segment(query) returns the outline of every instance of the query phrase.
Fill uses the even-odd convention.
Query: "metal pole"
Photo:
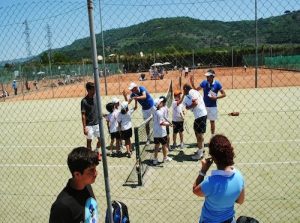
[[[258,32],[257,15],[257,0],[255,0],[255,88],[257,88],[258,70]]]
[[[93,14],[93,0],[87,0],[87,4],[89,19],[89,24],[91,41],[92,49],[92,55],[94,70],[94,77],[96,92],[96,101],[99,121],[100,137],[102,156],[103,171],[105,184],[106,195],[108,211],[109,221],[111,223],[113,223],[112,210],[112,206],[110,192],[109,178],[108,173],[107,158],[105,145],[105,141],[103,125],[102,113],[101,104],[99,77],[98,63],[97,58],[96,38],[95,36]]]
[[[102,47],[103,63],[102,63],[104,71],[104,75],[105,87],[105,95],[109,94],[107,92],[107,88],[106,71],[105,54],[105,50],[104,37],[103,32],[102,15],[101,4],[101,0],[99,0],[99,6],[100,22],[101,35]]]
[[[194,56],[194,50],[192,50],[192,55],[193,65],[193,69],[195,69],[195,65]]]
[[[134,129],[135,142],[136,156],[136,168],[138,179],[138,186],[142,186],[143,185],[142,178],[142,167],[143,169],[140,155],[140,153],[139,138],[138,129],[136,126]]]
[[[234,55],[233,50],[233,45],[231,48],[231,52],[232,62],[231,60],[232,64],[232,70],[231,68],[232,74],[232,90],[233,88],[233,73],[234,61],[234,57],[233,59]]]

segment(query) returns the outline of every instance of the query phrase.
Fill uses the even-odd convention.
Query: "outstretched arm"
[[[194,83],[194,74],[190,76],[190,81],[192,88],[199,91],[201,88],[202,90],[201,86],[196,87]]]
[[[205,195],[202,190],[200,184],[203,181],[206,174],[211,165],[212,165],[213,161],[211,158],[201,159],[201,169],[197,178],[196,179],[195,183],[193,185],[193,193],[197,196],[204,197]]]
[[[143,92],[141,96],[135,96],[134,99],[137,100],[145,100],[146,98],[146,92]]]
[[[130,104],[132,100],[132,98],[130,98],[128,99],[125,88],[122,93],[125,100],[126,102],[127,100],[128,104]]]
[[[218,99],[226,97],[226,94],[224,90],[222,88],[220,91],[221,95],[217,96],[217,100]]]

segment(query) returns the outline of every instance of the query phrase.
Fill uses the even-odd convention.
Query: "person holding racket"
[[[205,75],[207,79],[202,81],[199,85],[199,86],[195,87],[194,82],[194,78],[193,74],[190,78],[190,82],[193,88],[197,90],[203,89],[203,97],[207,112],[207,119],[210,120],[211,131],[212,137],[215,133],[215,122],[218,118],[217,101],[219,99],[226,97],[226,94],[222,86],[222,85],[218,80],[214,80],[215,76],[215,74],[214,70],[210,69],[203,75]],[[220,95],[218,95],[218,92],[220,92]]]
[[[56,201],[52,204],[50,214],[49,223],[81,222],[99,222],[98,206],[93,190],[91,186],[95,181],[97,176],[97,170],[96,168],[99,163],[97,152],[91,150],[84,147],[79,147],[74,149],[69,153],[67,161],[69,169],[71,173],[72,177],[68,182],[66,186],[60,193],[57,197]]]
[[[226,136],[217,134],[211,138],[209,145],[209,155],[212,157],[201,160],[201,169],[193,185],[193,193],[197,196],[205,198],[200,217],[199,223],[212,222],[235,223],[235,216],[234,205],[235,203],[242,204],[245,198],[245,186],[244,179],[240,171],[234,167],[234,158],[235,156],[234,149]],[[207,172],[212,164],[212,162],[216,164],[218,170],[212,170],[210,176],[205,177]]]
[[[204,139],[203,135],[206,131],[206,127],[207,113],[203,99],[199,92],[199,91],[192,89],[192,87],[188,84],[184,84],[183,88],[185,97],[184,96],[183,103],[187,110],[191,110],[193,113],[195,118],[193,126],[197,142],[197,144],[198,150],[197,150],[195,155],[192,156],[192,159],[197,160],[203,158],[204,154],[203,143]]]

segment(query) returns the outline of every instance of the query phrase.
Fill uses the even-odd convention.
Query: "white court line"
[[[62,167],[67,167],[67,165],[57,164],[0,164],[0,168],[5,167],[11,168],[12,167],[22,167],[20,168],[27,167],[49,167],[53,168]],[[300,164],[300,160],[294,160],[294,161],[274,162],[258,162],[240,163],[236,163],[236,166],[257,165],[283,165],[296,164]],[[167,164],[171,166],[186,167],[191,167],[191,164],[195,163],[198,167],[198,162],[192,162],[190,165],[186,164],[177,164],[175,163],[176,161],[171,162],[173,163]],[[109,165],[108,168],[131,168],[131,166],[127,165]],[[99,165],[102,168],[101,162]]]
[[[78,145],[0,145],[0,148],[74,148],[80,146]],[[264,140],[246,141],[234,141],[231,143],[236,144],[257,144],[272,143],[276,143],[295,142],[300,142],[300,139],[289,139],[285,140],[284,139],[280,140]]]

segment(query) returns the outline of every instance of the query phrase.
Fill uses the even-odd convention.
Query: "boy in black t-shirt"
[[[98,139],[96,147],[96,150],[98,153],[99,160],[101,160],[100,145],[101,147],[100,141],[99,120],[97,116],[97,110],[96,103],[94,95],[95,95],[95,90],[94,83],[90,82],[87,82],[86,85],[87,94],[86,97],[81,100],[81,111],[83,130],[85,136],[86,134],[87,143],[87,147],[88,149],[92,149],[92,141],[94,137],[97,137]]]
[[[52,205],[50,215],[49,223],[62,223],[85,222],[99,222],[98,216],[98,205],[96,200],[92,189],[91,184],[94,183],[97,176],[97,172],[96,167],[99,163],[97,153],[88,149],[85,147],[79,147],[72,150],[72,151],[68,156],[68,166],[71,173],[72,177],[68,182],[66,186],[60,193],[57,197],[56,201]]]

